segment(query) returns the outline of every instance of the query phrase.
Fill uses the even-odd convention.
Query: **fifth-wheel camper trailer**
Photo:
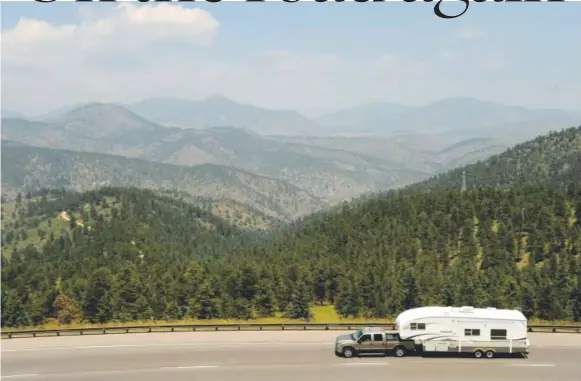
[[[396,329],[402,339],[413,339],[419,349],[425,352],[446,352],[473,353],[476,358],[492,358],[497,354],[505,354],[520,353],[524,356],[528,355],[529,342],[527,335],[527,319],[520,311],[491,308],[476,308],[468,306],[460,307],[444,307],[433,306],[416,308],[404,311],[396,318]]]

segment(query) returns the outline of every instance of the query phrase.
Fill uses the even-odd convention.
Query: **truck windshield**
[[[359,339],[363,334],[364,333],[360,330],[358,330],[352,334],[353,340],[355,341],[359,340]]]

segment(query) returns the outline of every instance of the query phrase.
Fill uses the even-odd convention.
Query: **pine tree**
[[[310,288],[304,281],[300,280],[297,283],[292,295],[291,302],[289,303],[285,312],[285,316],[291,319],[300,319],[308,321],[312,318],[312,313],[310,305],[312,297]]]
[[[277,302],[275,293],[273,287],[272,283],[267,279],[262,279],[259,283],[258,288],[258,292],[255,298],[254,304],[255,304],[258,316],[263,317],[270,317],[275,315]]]

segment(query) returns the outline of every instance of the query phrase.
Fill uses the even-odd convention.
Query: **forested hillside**
[[[556,188],[576,187],[581,181],[581,126],[577,126],[551,133],[520,144],[488,159],[471,165],[453,170],[412,185],[408,188],[417,189],[460,188],[462,184],[462,176],[464,172],[467,187],[509,187],[542,184]]]
[[[165,311],[169,301],[163,295],[173,295],[175,282],[183,278],[176,269],[187,265],[191,259],[208,260],[217,257],[225,260],[238,251],[236,245],[242,245],[252,237],[210,213],[173,197],[161,196],[146,190],[115,188],[105,188],[98,191],[82,193],[53,192],[30,202],[20,201],[13,212],[19,219],[2,228],[2,325],[37,324],[45,317],[60,311],[61,315],[71,313],[72,305],[77,304],[84,315],[91,320],[134,319],[138,316],[150,316]],[[36,233],[43,244],[39,248],[29,245],[21,249],[4,250],[14,241],[27,238],[14,233],[38,224],[45,216],[62,215],[64,223],[54,226],[38,227]],[[206,281],[201,283],[196,282],[196,287],[214,287]]]
[[[170,199],[158,199],[146,191],[126,190],[104,190],[31,205],[23,214],[56,213],[62,209],[81,211],[81,224],[70,224],[58,234],[46,237],[41,249],[30,247],[14,252],[2,252],[2,324],[6,326],[38,324],[48,317],[57,317],[63,322],[84,318],[93,323],[155,318],[162,319],[272,316],[278,311],[292,318],[309,318],[309,303],[332,302],[342,316],[386,316],[414,306],[429,304],[521,307],[528,317],[581,320],[581,191],[562,194],[542,188],[523,188],[506,190],[471,190],[461,194],[456,190],[379,197],[364,204],[344,207],[341,213],[305,223],[297,232],[289,231],[274,241],[251,241],[224,222],[212,218],[195,208]]]
[[[299,188],[284,181],[258,175],[232,167],[210,164],[191,166],[175,165],[113,155],[53,149],[20,145],[15,142],[2,140],[2,183],[5,190],[3,197],[15,197],[18,192],[25,193],[42,189],[62,189],[80,192],[107,186],[134,187],[158,190],[176,190],[184,192],[193,197],[199,197],[229,204],[233,202],[246,205],[245,217],[255,218],[258,213],[280,221],[289,221],[323,208],[327,205],[318,198]]]
[[[345,204],[336,210],[317,214],[267,236],[249,236],[205,211],[173,198],[164,198],[147,191],[111,188],[79,195],[64,193],[53,200],[49,197],[17,209],[15,225],[3,231],[3,245],[10,243],[4,234],[44,214],[72,211],[78,218],[52,235],[45,236],[41,246],[2,251],[2,325],[9,326],[36,324],[53,317],[64,323],[84,319],[91,322],[111,322],[143,319],[240,318],[280,315],[308,320],[313,304],[332,303],[341,316],[390,317],[408,308],[428,304],[490,306],[521,309],[530,318],[581,321],[581,180],[578,172],[557,171],[565,162],[574,167],[579,129],[571,129],[528,144],[531,156],[521,155],[521,166],[547,172],[542,181],[509,182],[504,187],[500,178],[483,187],[470,186],[463,192],[459,187],[433,184],[367,197],[365,201]],[[492,166],[504,162],[497,158],[485,165],[492,175],[506,173]],[[552,142],[549,148],[532,149],[548,141]]]

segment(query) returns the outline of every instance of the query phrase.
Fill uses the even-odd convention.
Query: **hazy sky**
[[[2,2],[2,107],[30,114],[40,114],[65,104],[92,101],[134,101],[153,96],[166,96],[195,99],[219,93],[236,101],[272,108],[297,109],[304,112],[324,111],[376,100],[413,104],[421,104],[448,97],[468,96],[534,108],[561,108],[581,110],[581,22],[581,3],[551,4],[472,4],[468,12],[457,19],[443,20],[433,14],[433,4],[386,3],[382,4],[364,3],[323,4],[315,3],[246,3],[140,4],[136,2],[111,4],[77,4],[68,2],[51,4]],[[456,4],[447,3],[445,9],[452,9]]]

